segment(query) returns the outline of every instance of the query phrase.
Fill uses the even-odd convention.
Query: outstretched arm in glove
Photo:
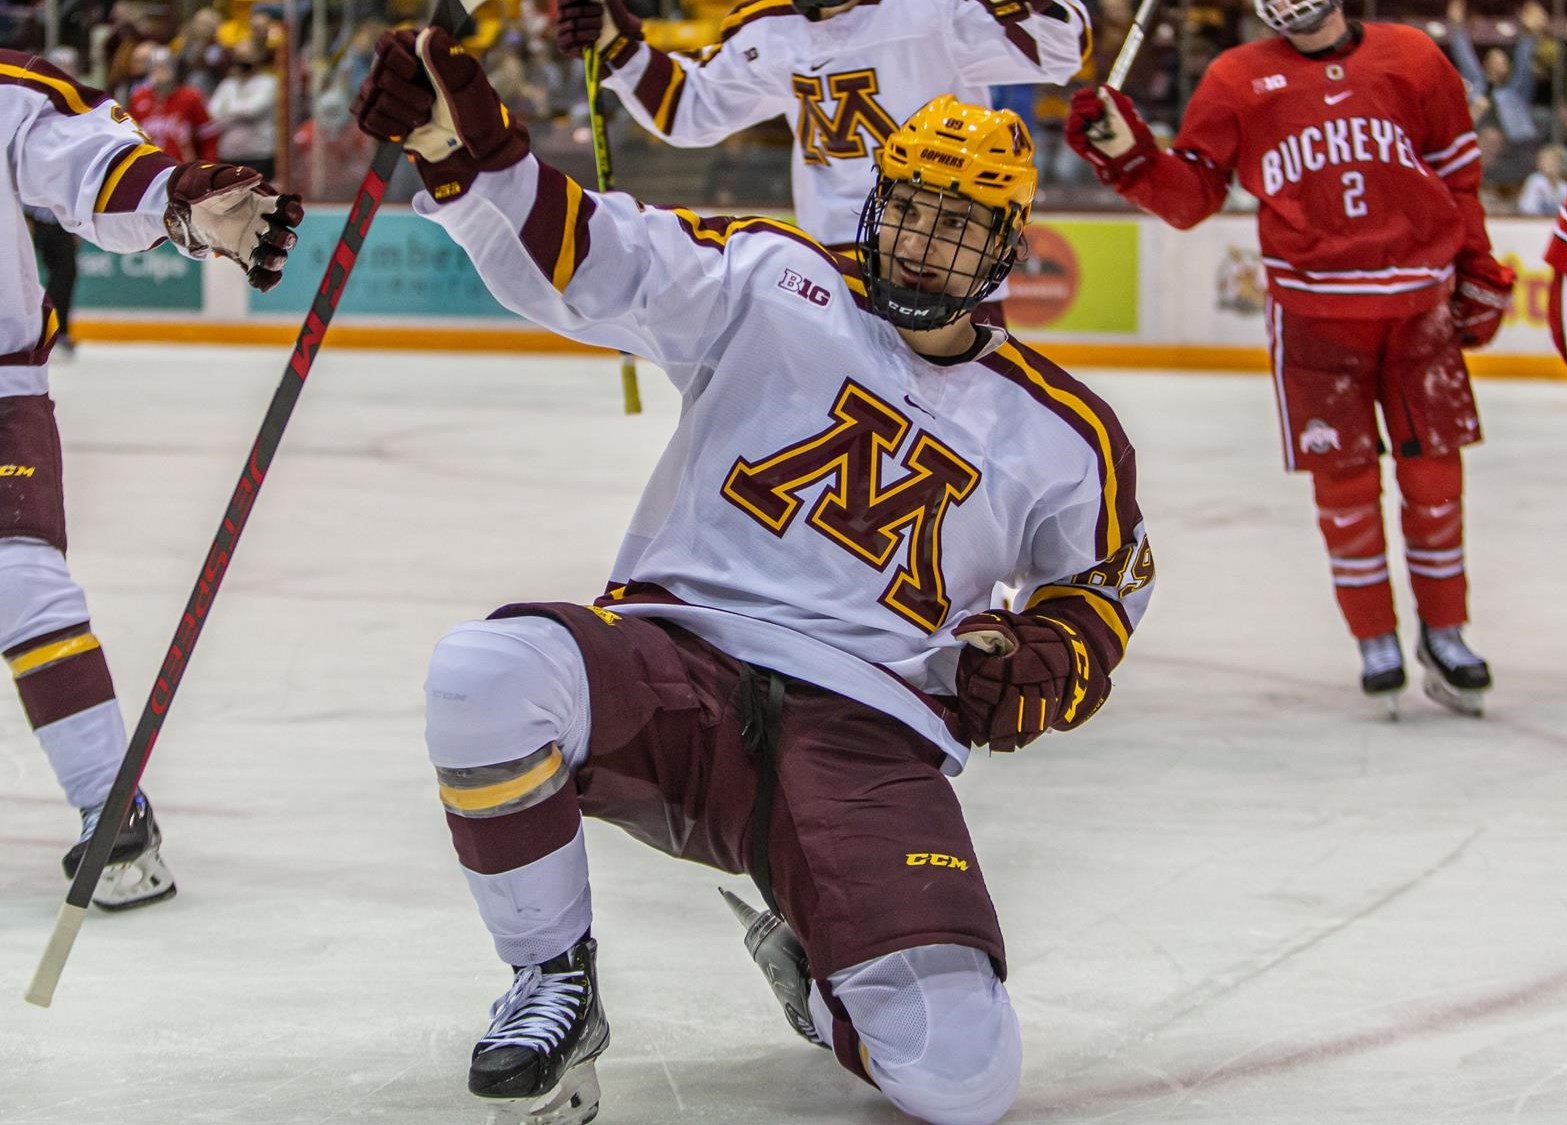
[[[304,216],[298,195],[281,195],[252,168],[227,164],[195,162],[175,166],[168,181],[168,201],[163,220],[171,240],[188,256],[202,259],[213,253],[235,260],[246,272],[248,284],[261,291],[270,290],[280,281],[289,251],[297,244],[294,231]]]
[[[1231,175],[1228,164],[1210,154],[1230,147],[1229,131],[1222,115],[1212,115],[1212,129],[1203,130],[1205,107],[1201,86],[1189,105],[1182,131],[1172,152],[1161,152],[1148,126],[1130,99],[1111,87],[1082,87],[1072,97],[1066,127],[1067,144],[1092,165],[1099,180],[1138,206],[1181,229],[1189,228],[1221,209],[1226,196]]]

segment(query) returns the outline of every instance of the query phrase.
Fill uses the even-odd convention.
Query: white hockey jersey
[[[687,211],[646,208],[625,194],[594,194],[531,156],[509,170],[481,174],[468,195],[442,206],[421,192],[414,209],[438,222],[469,253],[492,292],[507,306],[573,339],[641,354],[661,366],[684,397],[678,427],[635,514],[616,564],[611,610],[670,619],[736,657],[811,681],[893,715],[944,748],[956,773],[969,751],[948,733],[941,696],[953,694],[959,647],[951,628],[968,615],[988,609],[996,582],[1019,588],[1015,609],[1040,605],[1087,637],[1093,660],[1105,674],[1118,662],[1152,590],[1153,566],[1135,496],[1135,456],[1111,410],[1081,384],[998,329],[990,332],[978,356],[946,365],[921,359],[889,323],[865,309],[864,286],[849,255],[831,253],[788,224],[766,219],[703,218]]]
[[[0,397],[48,393],[47,362],[58,324],[39,284],[34,251],[24,221],[23,205],[48,209],[65,228],[112,252],[147,250],[166,236],[163,221],[168,173],[176,163],[142,137],[126,112],[103,93],[80,84],[47,62],[25,53],[0,49],[0,279]]]
[[[787,0],[755,0],[737,7],[724,23],[721,42],[693,58],[666,54],[641,43],[619,38],[606,52],[606,81],[639,124],[679,147],[703,147],[782,114],[793,120],[792,196],[797,223],[822,243],[839,248],[855,240],[860,211],[874,178],[870,160],[897,127],[932,98],[947,92],[971,104],[990,105],[988,86],[1011,83],[1066,83],[1085,63],[1091,44],[1090,23],[1079,0],[861,0],[854,8],[827,19],[810,21]]]

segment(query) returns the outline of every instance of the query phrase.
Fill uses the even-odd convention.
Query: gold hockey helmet
[[[862,210],[857,241],[871,308],[896,326],[917,329],[940,327],[971,311],[998,287],[1016,260],[1037,187],[1034,148],[1026,127],[1016,113],[963,103],[950,94],[938,96],[915,113],[887,139],[877,158],[878,178]],[[985,251],[975,269],[959,271],[955,263],[935,269],[926,261],[905,264],[900,282],[888,255],[907,229],[896,205],[889,211],[895,188],[902,183],[937,194],[965,208],[969,224],[982,223],[989,234]],[[909,277],[919,277],[920,284],[908,284]]]
[[[879,158],[880,173],[888,179],[907,182],[946,194],[955,194],[1003,211],[1016,206],[1025,221],[1030,212],[1037,188],[1034,148],[1026,126],[1016,113],[963,103],[950,94],[938,96],[915,113],[886,141]]]

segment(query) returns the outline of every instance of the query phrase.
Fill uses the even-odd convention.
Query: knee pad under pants
[[[473,768],[516,759],[554,742],[574,769],[586,754],[591,719],[586,668],[568,629],[545,617],[528,616],[463,623],[449,631],[436,646],[426,679],[426,740],[431,759],[438,768]]]
[[[592,922],[587,857],[576,793],[570,774],[586,757],[590,720],[586,667],[568,629],[544,617],[520,617],[462,624],[447,634],[434,650],[426,683],[428,751],[436,769],[453,839],[464,874],[500,957],[513,966],[533,964],[562,952],[582,936]]]
[[[832,993],[847,1012],[864,1049],[868,1072],[879,1088],[899,1109],[932,1125],[991,1125],[1003,1116],[1016,1098],[1021,1076],[1022,1049],[1019,1021],[987,955],[977,950],[957,945],[928,945],[895,952],[831,974]],[[817,1028],[830,1034],[832,1015],[814,987],[810,1003]]]

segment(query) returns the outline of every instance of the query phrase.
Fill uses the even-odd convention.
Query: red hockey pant
[[[1352,634],[1363,639],[1396,629],[1381,508],[1379,410],[1395,460],[1408,569],[1420,618],[1434,628],[1465,622],[1467,587],[1463,556],[1461,447],[1479,440],[1479,422],[1464,361],[1455,343],[1446,302],[1404,318],[1352,320],[1298,316],[1270,302],[1268,313],[1271,357],[1288,469],[1312,474],[1320,527],[1329,553],[1336,596]]]

